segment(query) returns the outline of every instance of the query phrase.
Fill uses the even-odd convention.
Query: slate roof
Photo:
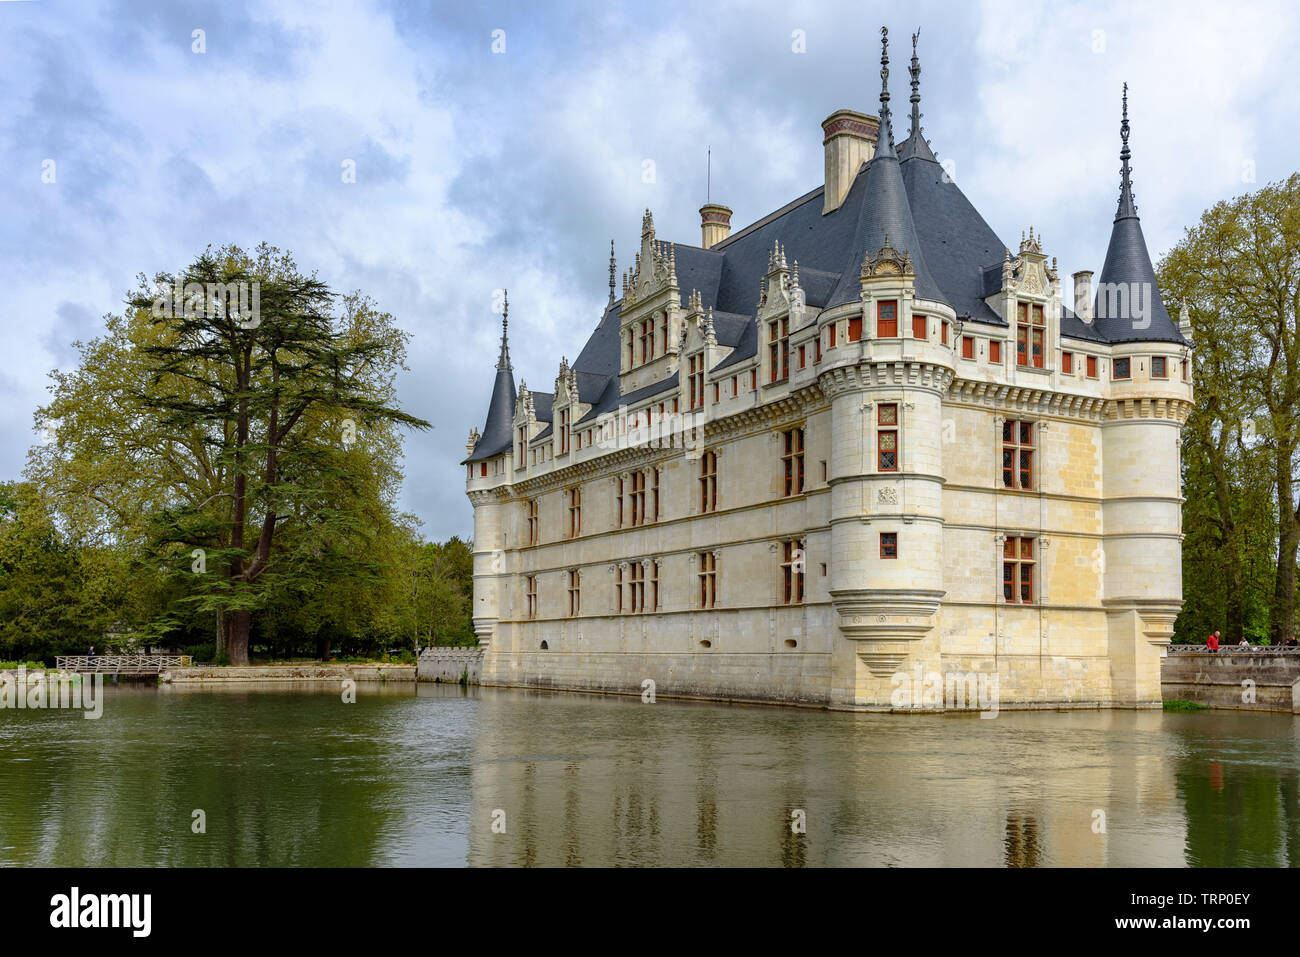
[[[858,300],[860,263],[883,246],[886,233],[891,246],[912,256],[918,297],[947,302],[961,319],[1003,328],[1008,324],[983,300],[1001,287],[1001,266],[1007,247],[942,168],[919,126],[919,66],[914,53],[912,63],[912,126],[907,140],[894,147],[885,69],[878,150],[860,169],[840,207],[823,215],[824,187],[815,188],[709,249],[676,243],[675,266],[684,307],[692,291],[698,291],[705,310],[712,309],[718,343],[733,349],[714,369],[725,369],[753,358],[759,345],[755,317],[760,290],[775,243],[781,243],[788,263],[797,263],[811,322],[822,308]],[[1128,125],[1125,99],[1123,173],[1120,202],[1100,282],[1134,283],[1152,292],[1150,326],[1139,328],[1128,318],[1101,315],[1089,325],[1063,307],[1062,336],[1097,343],[1144,341],[1186,342],[1163,306],[1132,198],[1128,167]],[[678,374],[624,397],[619,392],[621,299],[610,304],[572,367],[577,374],[581,402],[593,405],[581,423],[678,386]],[[504,379],[500,369],[486,426],[471,461],[509,449],[515,390],[507,368]],[[551,395],[533,392],[538,421],[551,421]]]
[[[1127,85],[1125,83],[1121,127],[1121,186],[1116,215],[1103,267],[1099,278],[1093,313],[1095,327],[1110,343],[1163,341],[1186,344],[1186,340],[1164,306],[1143,234],[1132,193],[1127,106]],[[1107,291],[1122,286],[1127,296],[1113,296]]]

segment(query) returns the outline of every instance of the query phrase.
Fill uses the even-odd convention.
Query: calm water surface
[[[1210,712],[1184,715],[1128,712],[1004,713],[997,718],[870,715],[601,697],[423,685],[416,691],[361,684],[356,704],[344,705],[333,685],[295,691],[110,687],[100,721],[69,711],[0,711],[0,864],[153,866],[616,865],[1297,866],[1300,862],[1300,716]],[[206,812],[207,834],[190,830],[196,808]],[[803,811],[807,833],[792,834],[791,813]]]

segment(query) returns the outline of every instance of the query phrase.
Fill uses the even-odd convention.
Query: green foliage
[[[26,482],[0,485],[0,657],[86,652],[87,646],[198,648],[209,661],[326,653],[375,654],[474,639],[469,614],[472,560],[468,546],[455,537],[444,545],[422,541],[413,517],[398,514],[395,504],[401,481],[403,428],[427,428],[427,423],[397,408],[395,382],[404,365],[408,335],[361,292],[338,297],[279,251],[263,245],[250,254],[235,247],[210,249],[179,273],[142,277],[124,315],[105,316],[106,335],[76,346],[77,368],[51,373],[51,399],[35,416],[48,439],[30,450]],[[158,297],[179,278],[182,283],[259,283],[260,313],[256,323],[232,307],[187,309]]]
[[[1300,544],[1300,269],[1300,173],[1287,180],[1211,207],[1160,264],[1158,279],[1168,303],[1187,307],[1195,329],[1194,378],[1197,405],[1183,428],[1184,538],[1183,548],[1184,608],[1176,624],[1175,641],[1200,643],[1212,631],[1221,630],[1225,644],[1236,644],[1244,634],[1254,642],[1267,635],[1275,645],[1296,633],[1297,561]]]
[[[1210,706],[1183,699],[1171,699],[1163,702],[1163,711],[1170,713],[1188,713],[1206,710],[1210,710]]]

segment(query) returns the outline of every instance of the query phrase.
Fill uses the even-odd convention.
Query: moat
[[[746,866],[1300,866],[1300,717],[1283,714],[1126,712],[1005,712],[996,717],[860,714],[471,688],[362,684],[355,704],[343,704],[336,685],[294,690],[109,687],[100,720],[85,720],[79,711],[0,711],[0,864],[98,866],[677,865]],[[195,810],[203,812],[207,833],[194,833]]]

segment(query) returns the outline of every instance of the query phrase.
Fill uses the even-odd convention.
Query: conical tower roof
[[[492,457],[510,449],[513,441],[513,422],[517,397],[508,345],[508,292],[506,292],[503,303],[502,340],[495,381],[484,428],[472,454],[465,462],[470,462]]]
[[[1117,210],[1104,263],[1098,282],[1094,306],[1094,324],[1098,332],[1111,342],[1171,341],[1181,343],[1185,341],[1163,304],[1137,212],[1132,190],[1127,107],[1127,83],[1124,88],[1121,130],[1121,187]]]
[[[858,300],[860,293],[859,270],[864,256],[878,252],[888,244],[911,257],[915,277],[914,284],[916,297],[943,302],[947,301],[928,268],[911,213],[898,157],[893,143],[891,114],[889,110],[887,28],[882,28],[880,123],[876,152],[867,166],[865,188],[852,248],[854,258],[846,265],[832,294],[825,305],[829,307]]]

